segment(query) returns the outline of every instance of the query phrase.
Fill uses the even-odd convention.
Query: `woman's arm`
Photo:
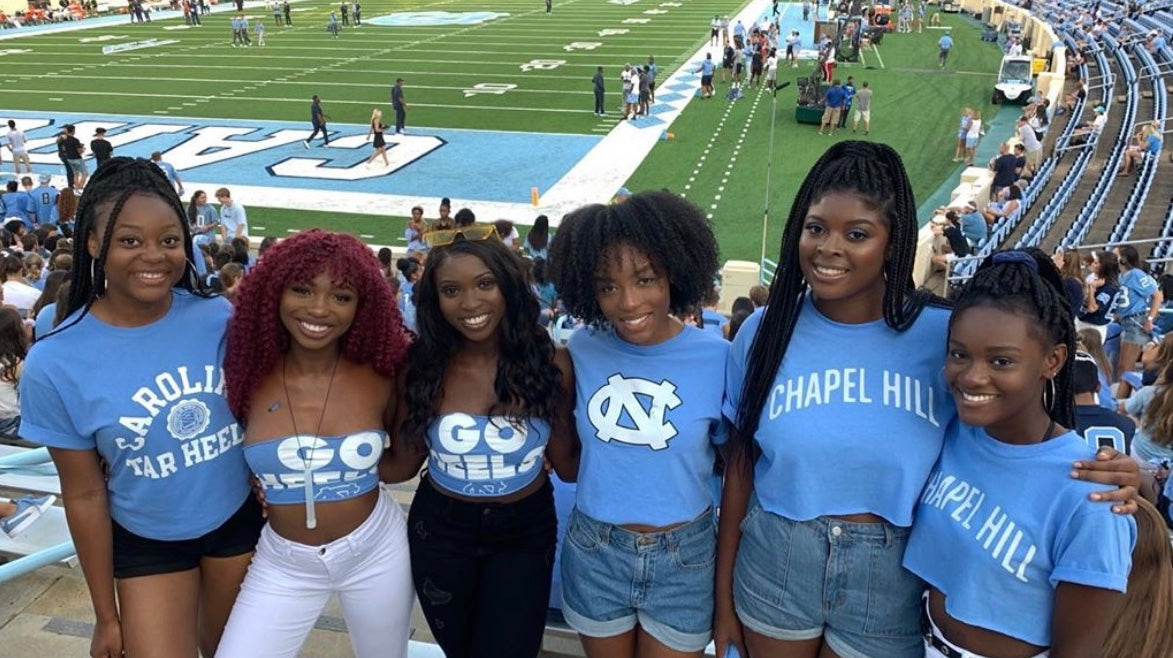
[[[1061,582],[1056,589],[1054,610],[1052,620],[1052,645],[1050,651],[1051,658],[1101,658],[1103,644],[1116,614],[1117,608],[1124,595],[1115,591],[1065,582]],[[1143,628],[1136,631],[1143,632]]]
[[[90,655],[120,657],[122,650],[120,623],[115,594],[111,521],[109,513],[106,480],[96,450],[73,450],[50,448],[49,452],[59,474],[66,519],[90,595],[96,618]]]
[[[381,457],[378,466],[379,481],[387,483],[397,483],[409,480],[418,474],[427,456],[426,450],[401,438],[401,429],[405,418],[406,368],[401,368],[384,412],[384,423],[390,439],[390,444]]]
[[[559,478],[565,482],[575,482],[577,478],[581,453],[581,443],[578,436],[574,414],[576,394],[573,364],[567,349],[563,347],[556,347],[554,361],[561,373],[560,393],[551,434],[546,453],[549,460]]]
[[[734,571],[741,534],[740,526],[746,515],[748,502],[753,491],[753,476],[751,463],[746,463],[750,456],[744,451],[732,451],[727,443],[723,448],[723,454],[726,460],[718,530],[715,582],[715,607],[714,636],[717,658],[724,658],[728,645],[733,644],[742,656],[748,655],[744,642],[741,626],[735,610],[733,597]]]

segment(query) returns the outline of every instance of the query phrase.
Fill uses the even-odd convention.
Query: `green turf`
[[[854,76],[856,85],[868,80],[874,91],[871,135],[852,135],[849,128],[830,136],[818,136],[817,127],[795,122],[796,84],[779,92],[776,99],[751,87],[745,99],[735,102],[722,128],[717,125],[730,104],[722,98],[728,87],[718,81],[716,98],[692,103],[671,129],[676,138],[660,142],[627,185],[633,190],[664,187],[683,192],[713,216],[724,258],[757,261],[762,249],[761,228],[766,212],[766,180],[772,115],[774,123],[773,165],[769,174],[769,231],[765,251],[766,258],[777,259],[781,235],[794,196],[809,168],[833,141],[856,138],[888,142],[902,155],[919,201],[960,171],[951,161],[961,109],[968,105],[992,112],[989,100],[1001,54],[992,44],[980,42],[978,30],[970,20],[945,14],[942,23],[958,27],[952,32],[956,42],[946,72],[938,71],[936,61],[938,31],[887,35],[879,49],[886,69],[873,68],[874,56],[865,52],[866,64],[839,64],[839,77]],[[808,62],[797,69],[779,68],[779,80],[793,80],[799,74],[809,75],[814,66]],[[743,125],[749,129],[724,186],[722,182]],[[714,132],[719,136],[701,166],[694,182],[688,182]]]
[[[647,0],[626,7],[599,0],[557,0],[550,16],[539,0],[373,1],[363,4],[365,18],[406,10],[497,11],[511,16],[475,26],[351,28],[332,40],[324,28],[331,4],[313,1],[294,4],[294,27],[276,28],[268,11],[253,8],[248,15],[266,22],[266,48],[232,48],[228,12],[204,16],[204,27],[169,31],[183,19],[34,36],[9,41],[5,61],[3,106],[22,110],[308,121],[308,96],[319,94],[332,121],[365,124],[376,105],[387,110],[391,81],[400,74],[406,79],[409,125],[602,135],[619,121],[617,114],[601,119],[592,114],[591,75],[598,64],[607,67],[608,104],[618,106],[619,67],[655,55],[662,79],[686,61],[705,40],[713,14],[735,15],[743,0],[686,0],[644,25],[622,23],[661,3]],[[805,172],[833,140],[849,138],[849,133],[824,138],[794,120],[794,86],[774,98],[755,89],[731,107],[721,98],[692,103],[672,127],[674,140],[660,142],[628,183],[632,189],[669,188],[681,192],[713,214],[724,257],[757,261],[761,251],[761,223],[766,210],[766,179],[770,175],[768,256],[774,256],[790,202]],[[976,23],[956,15],[942,15],[945,24],[954,26],[955,46],[947,73],[936,70],[936,30],[912,35],[890,34],[879,48],[885,69],[874,55],[865,52],[866,64],[841,64],[838,74],[870,81],[875,89],[872,138],[892,144],[903,155],[918,198],[924,198],[959,170],[950,162],[957,119],[963,105],[987,106],[1000,55],[997,47],[979,41]],[[282,235],[290,229],[320,226],[351,230],[377,243],[399,244],[404,218],[250,208],[250,219],[267,234]],[[102,55],[102,44],[147,38],[179,39],[178,45]],[[479,84],[517,85],[502,94],[466,93]],[[798,69],[780,68],[780,80],[792,79],[814,67],[809,63]],[[772,115],[775,119],[772,168],[767,167]],[[526,71],[521,66],[537,59],[554,63]],[[628,29],[628,34],[599,37],[599,30]],[[108,42],[83,41],[104,35],[124,36]],[[746,133],[734,163],[731,159],[744,126]],[[693,176],[713,134],[718,138]]]

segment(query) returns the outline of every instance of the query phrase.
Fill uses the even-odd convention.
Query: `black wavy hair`
[[[401,431],[403,438],[417,447],[424,447],[426,429],[437,414],[443,395],[444,376],[448,362],[460,349],[464,337],[444,317],[440,309],[437,271],[455,256],[472,256],[481,260],[492,273],[505,302],[505,315],[500,319],[498,360],[494,385],[496,401],[492,414],[505,416],[511,425],[522,426],[526,419],[537,418],[553,423],[561,388],[561,373],[554,361],[555,347],[548,333],[539,325],[540,305],[532,291],[522,259],[495,238],[479,241],[459,239],[454,243],[431,250],[423,275],[414,287],[418,337],[408,350],[408,376],[405,396],[407,412]]]
[[[614,247],[626,244],[645,254],[657,272],[667,276],[670,293],[670,310],[681,317],[689,307],[697,306],[712,288],[719,269],[718,248],[711,225],[701,209],[681,197],[666,191],[648,191],[633,195],[623,203],[611,205],[594,204],[581,207],[564,217],[550,246],[550,277],[565,308],[573,315],[595,326],[606,326],[606,319],[597,301],[595,277],[599,269],[619,257]]]
[[[889,231],[888,253],[882,270],[886,283],[882,303],[884,320],[891,329],[901,333],[913,324],[926,304],[936,299],[929,291],[916,289],[912,277],[918,229],[917,210],[909,178],[899,155],[889,146],[875,142],[843,141],[827,150],[806,176],[793,202],[783,234],[777,270],[771,286],[766,309],[750,349],[732,445],[735,449],[746,450],[752,445],[763,407],[785,355],[798,320],[803,298],[809,287],[799,266],[798,245],[809,208],[831,193],[845,193],[853,195],[886,218]]]
[[[73,322],[59,327],[53,333],[63,331],[79,322],[88,312],[92,304],[105,293],[104,268],[114,227],[125,203],[134,194],[154,195],[168,203],[175,212],[175,217],[182,230],[184,254],[189,257],[178,287],[200,296],[211,296],[200,291],[198,276],[190,259],[192,239],[183,204],[162,170],[150,160],[126,157],[114,157],[98,168],[90,179],[78,203],[75,232],[73,240],[73,266],[66,317],[82,310]],[[97,229],[99,217],[108,209],[108,217],[100,242],[99,252],[96,258],[90,255],[88,247],[89,238]]]
[[[1050,418],[1065,428],[1076,428],[1074,406],[1074,365],[1076,354],[1076,333],[1072,311],[1065,292],[1062,275],[1049,256],[1041,250],[1032,247],[1018,251],[997,252],[986,258],[956,297],[950,326],[963,311],[975,307],[991,307],[1006,312],[1029,317],[1037,324],[1041,338],[1047,346],[1061,344],[1067,346],[1067,359],[1054,379],[1054,398],[1044,390],[1042,403]],[[1023,262],[1005,260],[1005,254],[1024,254],[1034,260],[1037,268]]]

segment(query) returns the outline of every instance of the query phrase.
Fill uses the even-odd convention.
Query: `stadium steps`
[[[1060,212],[1059,216],[1046,233],[1032,241],[1036,244],[1043,242],[1053,233],[1057,236],[1051,241],[1056,243],[1061,234],[1054,229],[1059,226],[1064,230],[1073,223],[1078,213],[1089,201],[1095,186],[1095,178],[1087,174],[1101,171],[1108,160],[1116,141],[1120,136],[1123,120],[1123,106],[1116,107],[1114,98],[1109,97],[1100,100],[1109,106],[1107,122],[1094,146],[1090,146],[1094,151],[1087,168],[1068,202]],[[1016,246],[1035,222],[1047,220],[1037,214],[1033,218],[1020,224],[1004,243],[1005,247]],[[1116,93],[1124,78],[1114,58],[1107,58],[1109,68],[1117,80],[1117,85],[1107,92]],[[1064,153],[1060,164],[1069,169],[1077,159],[1078,151],[1073,149]],[[1066,170],[1062,176],[1058,170],[1053,178],[1058,186],[1066,177]],[[1090,122],[1093,104],[1089,102],[1085,114]],[[1041,198],[1050,198],[1045,191]]]
[[[1096,195],[1104,175],[1115,176],[1115,172],[1105,172],[1107,168],[1114,167],[1121,147],[1131,136],[1131,120],[1126,103],[1117,103],[1115,99],[1138,93],[1135,80],[1130,81],[1114,52],[1108,59],[1109,66],[1116,78],[1117,83],[1114,87],[1108,117],[1108,122],[1096,143],[1090,164],[1079,181],[1070,201],[1047,231],[1036,237],[1033,242],[1045,251],[1053,251],[1082,217],[1086,220],[1086,214],[1093,211],[1096,204],[1101,201]]]
[[[1122,216],[1131,198],[1141,191],[1141,179],[1138,172],[1131,177],[1123,178],[1118,177],[1110,189],[1101,209],[1095,216],[1083,242],[1090,244],[1099,244],[1109,241],[1117,222]],[[1138,94],[1136,121],[1148,121],[1156,117],[1155,102],[1152,94]],[[1126,125],[1124,137],[1131,145],[1136,129]],[[1134,64],[1138,70],[1142,68],[1142,63],[1134,59]],[[1142,84],[1139,89],[1144,90],[1148,86]],[[1054,244],[1050,244],[1049,248],[1054,248]],[[1138,165],[1137,170],[1142,169]]]

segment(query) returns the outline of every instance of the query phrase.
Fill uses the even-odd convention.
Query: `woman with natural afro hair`
[[[711,487],[717,445],[725,441],[721,410],[728,343],[717,335],[684,324],[679,317],[700,302],[713,285],[719,264],[714,234],[701,209],[668,192],[644,192],[615,205],[588,205],[564,217],[551,248],[552,279],[569,312],[590,325],[572,334],[568,346],[574,364],[576,387],[575,418],[582,447],[575,508],[569,520],[562,551],[563,615],[580,635],[589,658],[681,655],[700,656],[712,634],[715,525]]]
[[[399,379],[409,340],[375,254],[351,235],[313,230],[290,237],[273,246],[240,285],[234,318],[230,322],[225,363],[229,404],[244,428],[244,455],[265,494],[269,517],[217,653],[218,658],[295,657],[332,593],[340,597],[354,652],[359,658],[406,655],[412,597],[405,519],[400,508],[379,486],[379,464],[387,446],[400,390]]]

